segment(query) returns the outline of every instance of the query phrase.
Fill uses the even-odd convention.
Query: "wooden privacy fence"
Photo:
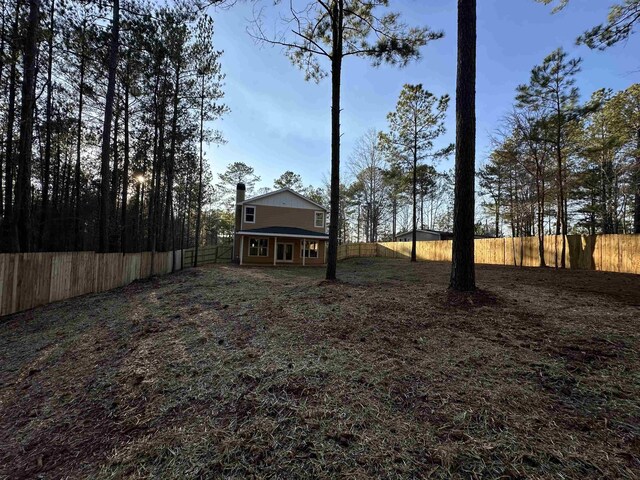
[[[343,260],[347,258],[356,257],[371,257],[380,256],[378,253],[378,245],[381,244],[373,243],[352,243],[346,244],[339,245],[338,250],[338,260]]]
[[[567,268],[640,274],[640,235],[598,235],[592,236],[570,235],[565,237],[566,251],[565,263]],[[475,262],[481,264],[486,264],[533,267],[540,266],[539,241],[538,237],[517,237],[513,238],[492,238],[475,240]],[[338,256],[340,260],[352,257],[374,257],[409,258],[411,253],[411,242],[382,242],[374,244],[346,244],[339,247]],[[452,244],[451,240],[417,242],[416,252],[418,261],[451,261]],[[544,258],[547,266],[553,266],[561,264],[562,236],[544,236]]]
[[[118,253],[72,252],[48,253],[0,254],[0,316],[25,310],[52,302],[90,293],[101,292],[126,285],[137,279],[150,277],[152,273],[156,275],[171,273],[174,252],[147,252],[126,254]],[[181,263],[181,251],[175,251],[175,270],[179,270]]]
[[[228,245],[219,245],[200,247],[198,251],[198,266],[215,263],[230,262],[232,258],[232,254],[233,244]],[[195,258],[195,248],[191,248],[183,250],[183,267],[193,267]]]

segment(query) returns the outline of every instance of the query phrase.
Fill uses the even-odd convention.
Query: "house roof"
[[[441,231],[426,229],[417,229],[416,232],[421,232],[440,235],[453,235],[453,233],[449,232]],[[403,236],[408,234],[412,234],[413,230],[410,230],[405,232],[397,233],[396,236]]]
[[[254,202],[257,200],[285,192],[289,192],[298,197],[310,203],[328,213],[328,209],[293,190],[290,188],[284,188],[270,192],[260,195],[252,197],[242,202],[238,203],[242,205]]]
[[[274,226],[272,227],[267,227],[241,230],[236,233],[240,235],[249,235],[289,237],[313,239],[328,239],[329,237],[325,233],[307,230],[302,228]]]
[[[433,234],[437,234],[442,236],[453,237],[453,232],[440,231],[425,229],[417,229],[416,232],[423,232]],[[494,238],[493,236],[489,235],[474,234],[474,238],[478,239],[487,238]],[[405,232],[397,233],[396,236],[404,236],[412,233],[412,230],[410,230]]]

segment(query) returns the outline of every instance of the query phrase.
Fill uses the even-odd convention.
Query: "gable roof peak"
[[[238,204],[247,204],[255,201],[261,199],[286,192],[288,192],[312,204],[327,213],[328,209],[314,201],[303,195],[288,187],[283,188],[252,197],[241,202]]]

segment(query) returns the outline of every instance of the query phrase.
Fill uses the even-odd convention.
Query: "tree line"
[[[166,7],[141,0],[113,1],[1,0],[0,37],[0,250],[12,252],[75,250],[122,251],[169,250],[194,244],[213,220],[201,211],[212,194],[212,175],[204,155],[203,144],[222,141],[222,136],[209,125],[228,111],[222,100],[223,76],[219,61],[221,53],[213,47],[213,22],[203,5],[192,2],[178,2]]]
[[[203,228],[207,233],[228,220],[214,212],[202,210],[218,194],[204,158],[203,144],[222,140],[220,134],[207,126],[228,111],[221,102],[223,74],[212,42],[213,22],[205,11],[219,0],[189,2],[181,0],[164,7],[142,0],[2,0],[0,26],[0,168],[1,251],[66,250],[130,251],[178,248],[201,242]],[[284,47],[292,63],[302,69],[307,80],[331,79],[331,171],[328,183],[330,211],[327,279],[335,279],[339,231],[348,218],[347,189],[340,177],[340,91],[342,71],[351,56],[370,60],[374,67],[386,63],[401,67],[420,57],[422,47],[441,38],[444,33],[422,26],[406,26],[398,13],[387,10],[389,0],[304,0],[273,5],[284,28],[274,36],[266,35],[260,16],[253,21],[252,34],[257,40]],[[515,107],[524,128],[514,127],[498,139],[492,159],[518,154],[529,148],[527,174],[537,169],[538,181],[525,187],[516,173],[508,178],[509,220],[514,232],[534,231],[541,235],[545,221],[555,217],[555,231],[567,234],[577,188],[570,167],[576,159],[596,155],[595,150],[578,155],[571,149],[577,124],[585,121],[583,130],[597,130],[602,117],[595,117],[615,95],[605,91],[588,106],[576,106],[574,79],[580,60],[568,60],[560,49],[532,72],[530,82],[519,89]],[[473,289],[473,264],[475,139],[476,1],[458,0],[458,69],[456,91],[456,155],[452,218],[454,237],[451,287],[464,290]],[[419,161],[448,153],[431,151],[440,126],[436,119],[419,135],[407,112],[428,103],[435,119],[447,100],[429,94],[411,106],[421,86],[406,86],[395,111],[389,114],[389,129],[375,137],[387,163],[384,175],[398,178],[397,184],[385,177],[385,189],[401,191],[410,174],[411,226],[418,226],[420,170],[429,178],[428,166]],[[613,6],[606,22],[586,32],[579,40],[592,48],[606,48],[630,36],[638,17],[639,0],[629,0]],[[597,217],[609,202],[628,202],[619,189],[624,176],[616,176],[613,187],[600,184],[582,189],[591,196],[592,226],[598,222],[626,230],[626,213],[619,219],[609,207],[606,221]],[[379,219],[378,198],[368,193],[380,172],[356,173],[355,190],[366,205],[365,236],[376,238]],[[493,182],[489,176],[485,186],[498,216],[496,234],[504,215],[502,182]],[[524,196],[537,190],[533,217],[526,218]],[[397,220],[398,197],[390,202],[393,231]],[[555,210],[549,215],[549,205],[548,198],[555,199]],[[561,0],[556,8],[564,8],[569,1]],[[527,128],[533,129],[528,137],[521,136]],[[604,188],[607,200],[597,197]]]
[[[515,236],[538,236],[540,240],[540,261],[543,265],[544,235],[565,235],[569,233],[608,234],[640,232],[640,85],[635,84],[618,93],[606,88],[594,92],[586,103],[580,103],[580,93],[575,83],[580,71],[581,58],[569,58],[565,50],[557,49],[532,70],[529,82],[518,87],[513,110],[505,116],[500,129],[493,140],[493,149],[487,162],[478,172],[479,182],[484,198],[482,205],[493,220],[492,232],[496,237],[506,233]],[[558,263],[564,267],[566,252],[560,251]]]
[[[350,159],[349,165],[353,181],[345,189],[346,206],[354,207],[350,216],[348,207],[344,216],[343,238],[348,239],[347,227],[349,217],[355,216],[355,239],[374,242],[381,238],[395,240],[397,233],[404,231],[413,231],[412,260],[415,261],[415,233],[417,229],[433,229],[452,230],[452,207],[453,179],[451,173],[437,171],[435,166],[438,161],[450,155],[454,145],[435,150],[435,143],[445,132],[444,122],[449,104],[449,96],[445,94],[439,97],[428,91],[420,84],[415,85],[405,84],[401,91],[395,109],[387,115],[388,130],[379,132],[370,130],[358,141]]]
[[[589,100],[581,104],[579,90],[575,85],[583,60],[571,57],[559,47],[532,69],[528,83],[520,85],[517,89],[514,105],[493,141],[494,147],[487,162],[478,172],[484,209],[494,220],[493,235],[500,236],[505,225],[512,236],[539,236],[539,265],[545,266],[544,235],[576,233],[640,233],[640,86],[636,84],[619,93],[606,88],[594,92]],[[633,33],[640,16],[640,0],[626,0],[611,6],[606,22],[591,28],[578,37],[577,42],[593,49],[604,50],[625,40]],[[563,241],[560,253],[556,252],[553,266],[565,268],[566,246]],[[554,12],[564,9],[570,0],[537,0],[542,3],[555,4]]]

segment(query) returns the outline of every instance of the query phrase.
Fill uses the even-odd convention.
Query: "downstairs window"
[[[268,256],[268,238],[249,238],[249,256],[255,256],[264,257]]]
[[[307,241],[305,249],[305,242],[301,240],[301,258],[303,255],[307,258],[318,258],[318,242],[314,241]]]

